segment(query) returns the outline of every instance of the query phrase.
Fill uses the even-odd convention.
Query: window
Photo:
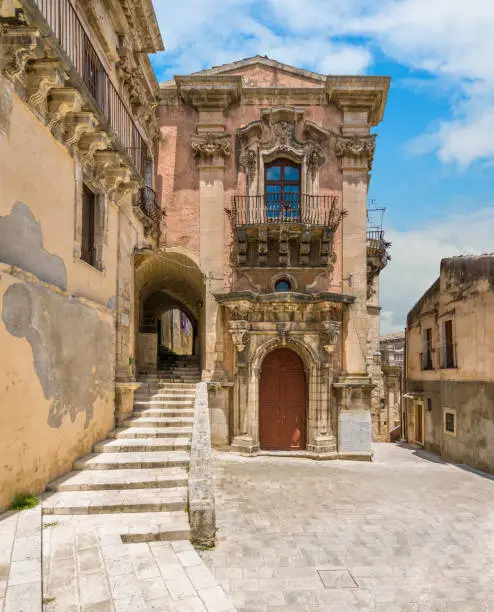
[[[448,320],[443,323],[442,330],[441,363],[441,368],[456,368],[455,359],[455,346],[453,342],[453,320]]]
[[[444,433],[448,435],[456,436],[456,412],[454,409],[444,408]]]
[[[83,187],[82,214],[82,230],[81,253],[81,259],[95,268],[97,262],[95,244],[96,198],[96,195],[85,185]]]
[[[279,279],[275,284],[275,291],[278,292],[287,292],[291,291],[291,284],[289,280],[285,279]]]
[[[300,220],[300,168],[297,164],[285,159],[280,159],[267,164],[265,170],[266,213],[268,221],[296,221]]]
[[[427,409],[429,412],[432,411],[432,400],[431,398],[427,398]]]
[[[429,328],[423,331],[423,351],[421,355],[421,370],[433,370],[432,353],[432,330],[433,329]]]

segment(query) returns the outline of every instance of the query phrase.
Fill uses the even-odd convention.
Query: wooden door
[[[282,348],[271,352],[265,359],[262,366],[260,381],[259,412],[259,436],[261,449],[268,450],[300,450],[305,448],[306,442],[306,384],[304,366],[299,356],[289,349]]]

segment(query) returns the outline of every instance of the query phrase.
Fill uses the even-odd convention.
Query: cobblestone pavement
[[[404,446],[379,444],[375,448],[375,461],[371,463],[345,462],[323,462],[277,457],[243,458],[229,453],[216,453],[215,461],[218,545],[214,551],[204,551],[201,555],[220,583],[231,596],[239,611],[307,611],[344,612],[357,611],[390,612],[399,611],[481,612],[494,611],[494,478],[443,462],[436,456]]]

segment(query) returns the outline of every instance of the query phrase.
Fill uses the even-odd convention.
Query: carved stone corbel
[[[139,182],[136,180],[128,180],[128,181],[120,183],[117,188],[113,191],[112,195],[114,203],[118,205],[122,199],[123,199],[127,196],[135,194],[139,188]]]
[[[33,61],[29,66],[28,71],[27,87],[29,96],[28,102],[42,117],[46,117],[48,113],[47,97],[50,90],[54,88],[61,88],[68,76],[62,71],[59,60],[48,58]]]
[[[203,134],[196,134],[191,137],[190,143],[196,157],[211,157],[215,155],[223,157],[227,157],[231,155],[232,151],[231,135],[227,133],[205,133]]]
[[[64,142],[67,147],[75,147],[83,134],[94,131],[97,125],[97,121],[95,115],[87,110],[75,113],[71,113],[66,116],[64,121],[65,135],[65,140]]]
[[[117,167],[110,167],[105,170],[102,182],[104,189],[109,196],[113,198],[122,185],[129,182],[131,171],[127,166],[119,166]]]
[[[48,128],[53,132],[57,132],[64,119],[68,113],[79,113],[82,107],[82,97],[78,90],[69,87],[65,88],[50,88],[48,104],[49,119]]]
[[[333,320],[327,320],[322,322],[322,326],[326,342],[323,345],[323,349],[330,355],[332,355],[339,336],[340,331],[341,327],[341,322]]]
[[[303,265],[309,265],[309,260],[311,244],[310,245],[311,237],[311,231],[307,229],[302,231],[300,238],[300,263]]]
[[[248,321],[244,320],[231,320],[229,323],[229,331],[232,337],[233,342],[237,352],[241,353],[245,348],[246,344],[245,339],[247,334],[249,330],[249,325]]]
[[[41,34],[37,27],[23,26],[21,27],[3,28],[0,32],[0,68],[8,79],[14,82],[23,80],[22,76],[25,70],[26,65],[29,60],[42,57],[43,53],[40,44]]]
[[[263,266],[267,264],[268,244],[268,233],[266,228],[259,227],[258,232],[258,245],[259,265]]]
[[[110,140],[106,132],[102,131],[98,131],[83,135],[79,140],[77,147],[81,164],[86,167],[92,167],[94,163],[94,156],[97,151],[105,151],[108,147],[110,143]]]

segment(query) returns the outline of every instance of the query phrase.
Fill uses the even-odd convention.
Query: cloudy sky
[[[494,252],[494,0],[294,0],[154,0],[167,51],[152,59],[160,80],[259,54],[293,65],[324,73],[390,75],[393,80],[383,123],[378,128],[378,143],[369,197],[386,207],[384,227],[392,244],[392,260],[381,276],[382,333],[403,329],[406,312],[437,277],[441,258],[461,253]]]

